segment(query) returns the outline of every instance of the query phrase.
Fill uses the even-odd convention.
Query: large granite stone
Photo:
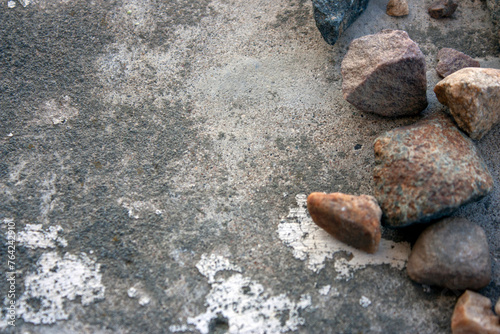
[[[491,279],[491,263],[489,253],[489,248],[485,232],[481,227],[472,223],[466,219],[453,217],[445,219],[425,229],[415,243],[407,263],[407,273],[412,280],[422,284],[439,286],[458,290],[471,289],[476,290],[488,285]]]
[[[427,107],[426,86],[426,65],[424,56],[416,43],[410,39],[406,31],[396,30],[384,30],[376,34],[369,35],[353,40],[346,55],[343,60],[341,66],[343,81],[342,85],[343,95],[346,100],[362,111],[387,116],[401,116],[417,114]]]
[[[313,8],[316,25],[325,41],[331,45],[335,44],[338,39],[341,35],[362,13],[366,8],[368,4],[368,0],[354,0],[350,1],[342,0],[313,0]]]
[[[328,194],[316,192],[310,194],[307,199],[307,207],[312,219],[315,223],[337,239],[345,243],[354,247],[370,253],[376,253],[381,237],[381,232],[380,221],[382,212],[374,197],[365,195],[355,196],[339,193],[334,193]]]
[[[485,297],[478,293],[467,290],[458,300],[454,309],[451,322],[452,334],[472,334],[476,333],[483,334],[500,334],[500,319],[492,312],[491,308],[492,304],[489,298]]]
[[[489,68],[464,68],[448,76],[442,80],[435,86],[434,91],[439,101],[443,104],[449,107],[451,113],[460,128],[468,134],[473,139],[479,140],[494,126],[500,122],[500,70]]]
[[[477,152],[473,142],[458,130],[450,117],[442,113],[437,113],[415,124],[395,129],[387,132],[375,140],[374,146],[375,156],[374,174],[375,188],[374,194],[383,210],[383,222],[389,226],[399,227],[421,222],[426,222],[449,214],[465,203],[479,199],[491,191],[493,184],[493,179],[484,162]]]

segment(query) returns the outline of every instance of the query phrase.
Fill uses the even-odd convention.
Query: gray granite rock
[[[438,63],[436,67],[437,73],[443,78],[463,68],[470,67],[480,67],[480,63],[469,56],[461,52],[451,48],[442,48],[438,53]]]
[[[464,68],[450,75],[441,81],[435,86],[434,91],[439,101],[450,108],[450,112],[460,128],[468,134],[472,139],[479,140],[500,121],[500,70],[488,68]]]
[[[449,214],[465,203],[476,200],[490,192],[493,186],[493,180],[483,160],[478,154],[472,141],[459,131],[450,117],[442,113],[437,113],[415,124],[389,131],[376,139],[374,144],[375,158],[374,178],[375,184],[375,195],[383,212],[383,222],[389,226],[398,227],[420,222],[426,222]]]
[[[429,15],[433,18],[438,19],[442,18],[449,17],[455,12],[458,6],[459,5],[452,0],[438,0],[433,3],[432,3],[428,9]]]
[[[366,8],[368,4],[368,0],[339,1],[333,0],[313,0],[314,17],[316,22],[316,25],[324,39],[328,44],[333,45],[341,35],[362,13]]]
[[[307,207],[313,221],[319,226],[324,229],[330,234],[339,240],[354,247],[370,253],[376,253],[381,237],[381,232],[380,221],[382,212],[375,198],[367,195],[356,196],[340,193],[333,193],[329,194],[314,192],[309,195],[307,199]]]
[[[458,290],[471,289],[476,290],[487,286],[491,279],[491,264],[488,244],[484,230],[479,226],[472,223],[466,219],[453,217],[445,219],[428,227],[419,237],[414,246],[407,263],[407,272],[410,278],[416,282],[428,285],[435,285]]]
[[[410,39],[406,31],[396,30],[384,30],[376,34],[369,35],[356,39],[350,44],[349,49],[341,64],[341,71],[343,79],[342,88],[344,98],[360,110],[385,116],[400,116],[417,114],[427,107],[426,85],[426,65],[424,56],[416,43]]]
[[[500,334],[500,324],[498,316],[494,315],[491,309],[491,303],[490,299],[478,293],[468,290],[458,299],[458,300],[454,309],[451,322],[452,334],[469,334],[473,333],[490,334]]]

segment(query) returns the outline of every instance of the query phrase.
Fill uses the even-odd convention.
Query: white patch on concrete
[[[118,204],[124,208],[128,210],[128,214],[130,218],[138,219],[141,218],[145,218],[150,212],[154,212],[156,215],[161,214],[161,210],[157,209],[155,205],[149,202],[139,201],[132,201],[128,199],[124,198],[118,199]]]
[[[335,260],[334,268],[338,272],[337,279],[342,279],[349,280],[353,275],[354,271],[364,268],[368,265],[375,265],[388,264],[393,267],[400,269],[404,268],[411,250],[409,243],[405,242],[397,243],[389,240],[381,239],[377,253],[373,254],[369,254],[349,246],[337,240],[315,224],[307,213],[307,196],[299,193],[296,197],[298,207],[294,208],[290,208],[288,216],[279,223],[278,228],[278,234],[280,239],[288,246],[292,248],[293,256],[298,259],[306,261],[309,269],[318,273],[324,267],[326,259],[333,259],[334,253],[343,252],[350,254],[350,260],[343,258]]]
[[[55,226],[50,226],[44,230],[41,224],[26,224],[24,231],[18,231],[16,238],[18,244],[31,249],[42,248],[54,248],[59,245],[59,246],[66,247],[68,242],[63,238],[57,235],[64,229],[59,225]]]
[[[187,324],[192,326],[180,325],[173,325],[168,328],[172,332],[192,331],[194,326],[200,333],[205,334],[209,333],[210,324],[213,320],[221,317],[227,320],[229,328],[229,333],[281,333],[293,330],[297,330],[299,326],[304,324],[304,319],[300,317],[299,311],[311,306],[311,297],[307,295],[302,295],[300,300],[296,303],[291,300],[284,294],[273,296],[259,283],[238,273],[233,275],[226,279],[215,279],[217,272],[224,270],[240,270],[238,266],[233,265],[226,259],[220,256],[211,255],[210,257],[203,255],[197,266],[201,273],[208,278],[212,288],[206,299],[207,311],[195,317],[187,318]]]
[[[202,254],[200,261],[196,265],[197,268],[202,275],[208,278],[208,283],[212,284],[213,283],[222,281],[222,278],[216,281],[215,278],[216,274],[220,271],[233,271],[240,272],[243,270],[238,266],[230,263],[230,261],[222,256],[216,256],[215,254],[211,254],[208,258],[206,254]]]
[[[363,307],[365,308],[371,305],[371,303],[372,303],[370,299],[365,296],[362,296],[359,301],[359,304]]]
[[[326,285],[317,290],[320,294],[325,296],[329,293],[331,289],[331,285]]]
[[[40,213],[42,218],[44,222],[48,222],[48,214],[54,209],[57,204],[57,202],[53,200],[53,196],[57,193],[55,186],[56,174],[51,173],[50,178],[45,178],[42,183],[42,189],[40,208]]]
[[[138,287],[134,286],[127,290],[127,293],[130,298],[137,298],[138,302],[141,306],[145,306],[149,304],[151,300],[150,296],[142,289]]]
[[[51,125],[56,125],[65,124],[69,120],[78,116],[80,111],[72,105],[71,97],[65,96],[55,101],[54,99],[46,101],[40,105],[39,109],[36,114],[35,122],[38,124]]]
[[[83,253],[77,256],[67,253],[62,258],[55,252],[49,252],[42,255],[38,261],[36,271],[27,275],[25,279],[25,290],[18,302],[18,314],[24,321],[36,324],[52,324],[59,320],[67,320],[69,316],[65,311],[65,302],[80,296],[83,306],[104,299],[105,288],[101,282],[100,266]]]

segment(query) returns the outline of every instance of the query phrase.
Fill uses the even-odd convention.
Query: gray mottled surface
[[[325,44],[315,26],[310,1],[137,1],[34,0],[25,7],[8,8],[7,1],[0,2],[0,170],[1,272],[7,271],[7,226],[15,224],[19,237],[16,254],[18,316],[15,328],[8,327],[2,318],[1,333],[145,333],[237,331],[234,325],[258,323],[251,315],[260,313],[260,320],[274,326],[268,332],[285,331],[305,333],[447,333],[457,292],[421,286],[410,281],[400,263],[362,266],[371,261],[345,251],[338,251],[315,267],[310,265],[318,250],[305,241],[323,240],[321,235],[305,233],[309,219],[304,213],[289,214],[290,208],[297,208],[296,195],[316,191],[372,194],[373,140],[384,131],[415,122],[420,116],[393,120],[362,114],[342,99],[340,65],[350,40],[388,28],[406,30],[426,56],[429,106],[424,114],[443,109],[431,91],[438,78],[434,70],[438,49],[449,46],[476,58],[484,66],[500,68],[497,42],[484,1],[462,2],[453,19],[431,20],[426,12],[427,3],[410,2],[410,14],[402,19],[385,15],[386,2],[375,0],[333,47]],[[456,213],[485,228],[492,256],[493,280],[482,292],[494,301],[500,296],[500,248],[499,223],[500,127],[496,127],[477,144],[496,182],[492,193],[481,201],[467,205]],[[384,230],[382,237],[388,245],[415,240],[420,229],[398,231]],[[340,280],[335,265],[347,262],[353,278]],[[222,290],[243,298],[234,304],[227,304],[216,294]],[[279,232],[300,224],[295,245],[289,235]],[[1,301],[7,302],[8,281],[0,280]],[[195,319],[209,323],[196,329]],[[244,311],[241,301],[249,303]]]

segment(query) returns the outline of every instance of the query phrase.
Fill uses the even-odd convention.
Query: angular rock
[[[452,334],[469,334],[473,333],[490,334],[500,334],[500,319],[491,312],[491,301],[487,298],[478,293],[467,290],[458,300],[454,309],[451,322]]]
[[[415,124],[395,129],[387,132],[374,141],[375,160],[374,176],[375,186],[375,195],[383,212],[383,224],[394,227],[400,227],[420,222],[426,222],[449,214],[465,203],[479,199],[491,191],[493,184],[493,179],[484,162],[477,152],[473,142],[458,130],[451,118],[443,113],[437,113]]]
[[[339,193],[334,193],[328,194],[315,192],[309,195],[307,199],[307,208],[312,218],[315,223],[337,239],[345,243],[354,247],[373,254],[377,251],[381,236],[380,220],[382,212],[374,197],[365,195],[355,196]]]
[[[450,75],[441,81],[435,86],[434,91],[440,103],[448,106],[453,117],[460,128],[469,135],[472,139],[479,140],[494,126],[500,122],[500,70],[488,68],[464,68]]]
[[[395,17],[405,16],[409,14],[409,8],[408,4],[406,0],[389,0],[389,1],[386,8],[386,13],[391,16],[397,16]]]
[[[426,84],[426,65],[424,56],[416,43],[410,39],[406,32],[399,30],[385,30],[373,35],[369,35],[353,40],[346,55],[343,60],[341,66],[343,81],[342,86],[344,98],[360,110],[385,116],[400,116],[417,114],[427,107]]]
[[[455,50],[451,48],[442,48],[438,53],[438,63],[436,67],[437,73],[443,78],[463,68],[470,67],[480,67],[480,63],[469,56],[459,51]]]
[[[437,19],[448,17],[450,17],[456,10],[458,6],[459,5],[452,0],[438,0],[433,3],[432,3],[428,9],[428,11],[431,17]]]
[[[476,290],[488,285],[491,279],[491,264],[487,239],[484,230],[480,227],[463,218],[447,218],[425,229],[415,243],[407,263],[407,273],[412,280],[422,284],[440,286],[455,290],[471,289]]]
[[[313,9],[316,25],[325,41],[332,46],[336,42],[341,35],[362,13],[366,8],[368,4],[368,0],[337,1],[338,0],[313,0]]]

